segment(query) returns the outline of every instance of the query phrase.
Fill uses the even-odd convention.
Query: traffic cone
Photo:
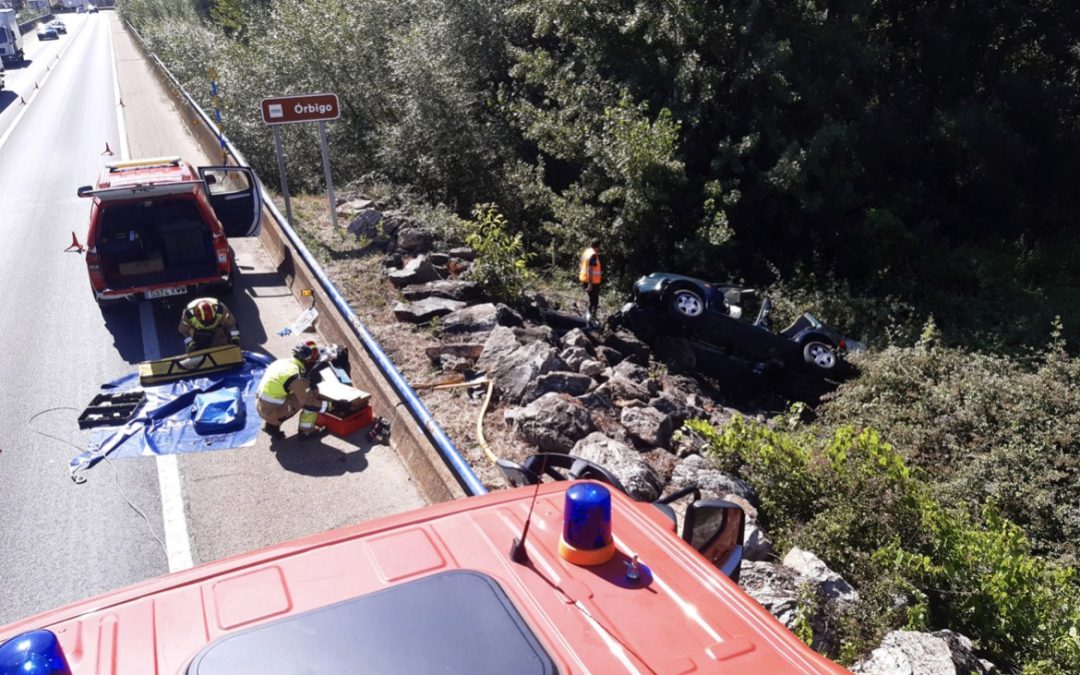
[[[26,105],[26,102],[24,98],[20,94],[20,101],[21,105]]]
[[[121,98],[119,98],[119,107],[124,107],[124,103],[121,96]]]
[[[74,232],[72,232],[72,241],[71,245],[64,250],[64,252],[76,252],[81,253],[86,249],[78,240]]]
[[[114,154],[111,150],[109,146],[108,142],[106,142],[105,149],[101,154],[102,155],[108,155],[110,156]]]

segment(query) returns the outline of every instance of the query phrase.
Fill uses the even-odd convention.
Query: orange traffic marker
[[[26,105],[26,102],[24,98],[20,95],[20,102],[22,105]]]
[[[64,250],[64,252],[76,252],[81,253],[86,249],[78,240],[74,232],[72,232],[72,241],[71,245]]]
[[[114,154],[111,150],[109,145],[106,141],[105,150],[100,154],[105,155],[110,155],[110,156]]]

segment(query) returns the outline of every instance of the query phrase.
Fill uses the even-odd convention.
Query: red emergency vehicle
[[[93,199],[86,239],[86,263],[95,300],[103,304],[122,299],[151,299],[180,295],[210,287],[231,287],[237,269],[228,237],[254,236],[259,232],[261,205],[257,181],[251,169],[240,167],[194,167],[178,157],[163,157],[106,164],[95,186],[80,187],[77,195]]]
[[[36,616],[0,630],[0,672],[5,655],[34,652],[39,664],[49,660],[69,670],[26,670],[84,675],[264,675],[306,673],[663,673],[718,673],[768,675],[783,673],[839,673],[848,672],[808,648],[675,531],[674,523],[664,511],[591,481],[570,481],[520,487],[455,501],[349,527],[193,568]],[[706,538],[719,545],[743,524],[729,508],[700,509],[697,529],[716,530]]]

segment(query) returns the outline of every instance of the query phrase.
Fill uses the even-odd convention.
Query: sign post
[[[286,204],[287,217],[291,224],[292,216],[290,199],[282,145],[278,125],[311,122],[318,122],[324,171],[328,189],[328,197],[332,223],[337,226],[336,208],[325,125],[326,121],[340,118],[340,109],[337,94],[329,93],[264,98],[261,102],[262,121],[273,129],[283,192]]]

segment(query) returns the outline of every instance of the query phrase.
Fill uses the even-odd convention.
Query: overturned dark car
[[[725,284],[716,284],[678,274],[652,273],[635,282],[633,300],[623,307],[616,320],[647,341],[654,342],[662,336],[688,340],[698,355],[703,352],[737,358],[750,363],[757,372],[787,369],[823,377],[838,377],[851,371],[849,356],[865,351],[865,345],[824,324],[810,313],[804,313],[783,330],[774,331],[771,324],[772,304],[768,298],[759,300],[756,290]]]

